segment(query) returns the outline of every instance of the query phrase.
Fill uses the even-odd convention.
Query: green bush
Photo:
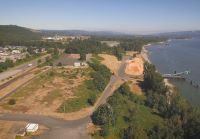
[[[96,101],[96,95],[94,94],[88,99],[88,103],[91,105],[94,105]]]
[[[15,105],[16,104],[16,100],[14,99],[10,99],[8,102],[9,105]]]
[[[108,125],[104,125],[104,127],[103,125],[100,131],[100,135],[104,137],[107,136],[108,136],[109,132],[109,128]]]
[[[62,63],[60,62],[56,65],[58,66],[62,66]]]

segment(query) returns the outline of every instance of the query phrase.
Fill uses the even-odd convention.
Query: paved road
[[[14,121],[25,121],[33,123],[37,123],[41,125],[43,125],[49,128],[49,130],[43,134],[37,137],[34,138],[39,139],[65,139],[69,138],[74,139],[86,139],[90,138],[86,131],[86,127],[89,122],[91,122],[90,118],[89,116],[82,119],[72,121],[68,121],[60,119],[50,117],[46,116],[38,115],[17,114],[7,113],[6,114],[0,113],[0,118],[1,120]]]
[[[69,121],[54,118],[47,116],[37,115],[17,114],[9,113],[3,114],[5,113],[0,113],[0,120],[17,121],[26,121],[43,125],[49,128],[49,130],[43,134],[37,137],[34,138],[37,139],[82,139],[86,139],[90,138],[86,131],[86,127],[89,122],[91,122],[90,116],[88,116],[82,119]],[[126,64],[125,61],[130,57],[125,57],[124,59],[123,57],[122,63],[116,76],[112,76],[110,81],[106,88],[102,94],[100,100],[96,106],[96,108],[100,105],[106,102],[106,99],[113,94],[112,86],[119,80],[123,79],[127,76],[126,75],[124,72],[125,66],[126,68]]]
[[[19,73],[23,71],[29,69],[27,68],[35,67],[37,66],[37,60],[40,59],[44,60],[48,55],[44,55],[46,56],[42,56],[42,58],[38,58],[26,63],[12,68],[7,71],[2,72],[1,74],[0,72],[0,80],[2,80],[17,74],[18,73]],[[32,64],[32,66],[30,67],[29,64]]]

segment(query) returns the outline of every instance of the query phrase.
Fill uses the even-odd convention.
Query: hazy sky
[[[0,24],[12,24],[39,29],[73,29],[96,30],[104,30],[125,32],[134,33],[148,33],[168,31],[193,30],[200,29],[200,0],[0,0]]]

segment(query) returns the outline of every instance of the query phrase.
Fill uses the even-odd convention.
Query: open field
[[[117,41],[101,41],[102,44],[105,44],[109,46],[110,47],[112,47],[117,46],[121,43]]]
[[[137,56],[132,59],[133,60],[128,60],[127,62],[127,66],[125,70],[125,73],[129,75],[135,76],[139,76],[143,74],[144,68],[144,64],[143,66],[144,63],[143,58],[139,55],[137,55]]]
[[[19,89],[12,95],[4,100],[0,103],[0,110],[3,111],[17,112],[21,113],[38,114],[42,114],[56,116],[60,116],[58,112],[59,111],[58,109],[64,101],[70,100],[72,98],[76,98],[78,93],[79,96],[78,88],[79,89],[83,92],[85,90],[81,90],[83,89],[84,85],[81,84],[87,79],[88,79],[88,75],[90,70],[89,68],[66,68],[60,67],[62,68],[57,68],[48,70],[48,71],[41,74],[35,78],[27,84]],[[17,103],[14,105],[9,105],[8,103],[10,99],[14,99]]]
[[[99,56],[103,58],[102,62],[101,63],[105,65],[115,74],[117,74],[119,68],[121,63],[121,61],[118,61],[116,57],[112,55],[104,54],[99,54]]]

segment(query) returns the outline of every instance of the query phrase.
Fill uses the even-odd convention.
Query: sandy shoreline
[[[148,51],[145,47],[147,47],[147,45],[144,45],[142,49],[141,54],[143,58],[143,59],[149,63],[151,63],[151,62],[148,55],[149,52]]]
[[[151,45],[152,44],[146,44],[148,45],[144,45],[142,49],[141,54],[144,60],[151,64],[153,63],[150,61],[148,53],[149,53],[147,49],[145,48],[147,47]],[[166,86],[167,86],[172,90],[173,90],[175,86],[171,83],[170,82],[168,79],[164,79],[164,82]],[[169,41],[168,39],[167,41]]]

